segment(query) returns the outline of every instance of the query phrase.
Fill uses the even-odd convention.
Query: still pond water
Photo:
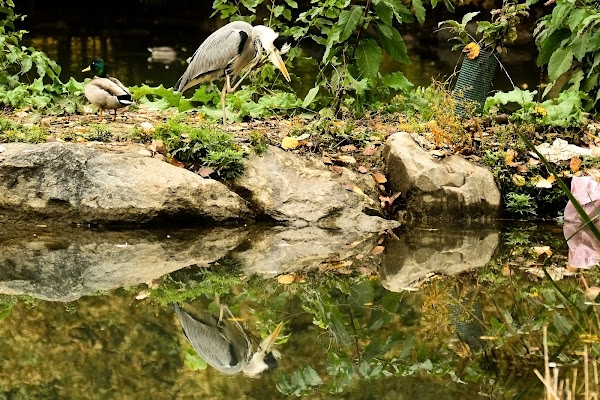
[[[381,399],[425,399],[542,398],[542,388],[532,369],[544,369],[540,325],[566,308],[552,282],[544,276],[542,265],[550,266],[547,255],[536,256],[533,247],[549,245],[555,265],[566,266],[567,250],[561,226],[552,224],[514,223],[484,227],[403,227],[388,236],[340,233],[313,228],[296,229],[274,226],[231,226],[197,229],[126,231],[100,231],[81,228],[53,231],[43,227],[0,234],[0,399],[276,399],[296,394],[316,398]],[[217,300],[227,305],[240,324],[240,329],[265,338],[281,320],[285,325],[274,347],[282,354],[277,368],[253,378],[241,374],[225,375],[203,362],[190,345],[169,302],[176,302],[218,317]],[[568,278],[557,282],[562,291],[579,290],[578,279]]]

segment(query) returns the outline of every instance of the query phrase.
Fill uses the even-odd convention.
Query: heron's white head
[[[279,34],[266,26],[258,25],[253,28],[254,34],[259,40],[262,47],[267,54],[269,59],[282,73],[287,81],[290,83],[291,79],[286,67],[281,57],[281,52],[276,47],[274,43]]]
[[[281,356],[280,352],[272,348],[283,326],[283,322],[280,322],[274,331],[265,339],[261,342],[258,349],[252,356],[248,363],[243,366],[243,370],[244,374],[250,377],[255,377],[259,374],[268,369],[276,367],[277,363]]]

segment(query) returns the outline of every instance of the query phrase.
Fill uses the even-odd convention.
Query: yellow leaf
[[[294,149],[298,147],[300,143],[299,142],[296,138],[292,137],[285,137],[282,141],[282,143],[281,144],[283,149]]]
[[[463,52],[466,53],[466,57],[471,60],[475,59],[479,54],[480,52],[480,48],[478,44],[474,42],[472,42],[468,44],[463,48]]]
[[[517,186],[523,186],[526,182],[524,177],[520,175],[516,175],[515,173],[512,178],[512,182]]]
[[[551,256],[552,254],[552,252],[549,246],[535,246],[537,247],[533,247],[533,251],[539,256],[545,253],[547,256]]]
[[[582,163],[582,161],[577,157],[572,157],[572,158],[570,161],[570,167],[573,172],[577,172],[579,169]]]
[[[283,275],[279,275],[277,278],[277,279],[280,284],[289,284],[293,282],[294,282],[295,278],[294,275],[289,274],[285,274]]]

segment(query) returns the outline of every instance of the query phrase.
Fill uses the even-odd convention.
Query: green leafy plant
[[[163,141],[170,155],[178,160],[207,166],[213,169],[224,179],[232,178],[243,171],[244,151],[238,148],[231,135],[217,127],[209,124],[204,124],[197,127],[188,125],[182,122],[180,117],[175,117],[158,126],[153,134],[154,138]]]
[[[14,13],[14,2],[10,0],[0,0],[0,104],[14,108],[30,107],[53,114],[73,113],[82,106],[84,83],[79,83],[72,78],[66,83],[61,82],[59,78],[61,68],[43,52],[38,51],[31,47],[23,47],[20,43],[26,31],[20,30],[15,30],[15,22],[25,17]]]
[[[381,76],[382,57],[384,53],[394,60],[403,63],[410,63],[405,44],[396,26],[416,21],[423,24],[426,12],[422,0],[412,0],[413,12],[401,0],[370,0],[365,3],[354,4],[349,0],[315,0],[304,10],[296,1],[290,0],[278,5],[267,0],[245,0],[234,4],[220,0],[213,2],[215,13],[226,19],[241,19],[250,22],[255,21],[258,8],[266,9],[264,23],[275,28],[284,36],[290,36],[298,43],[310,38],[323,48],[323,55],[319,61],[312,64],[318,72],[314,86],[297,106],[307,109],[318,110],[321,116],[334,117],[344,110],[359,117],[382,96],[388,96],[390,91],[408,90],[413,86],[400,71]],[[287,57],[290,62],[301,55],[299,46],[293,46]],[[258,72],[259,82],[264,88],[268,74]],[[447,8],[453,9],[451,0],[443,0]],[[430,3],[434,8],[439,2],[435,0]],[[269,69],[274,68],[268,64],[263,67]],[[245,16],[248,11],[251,15]]]
[[[517,214],[522,216],[527,215],[536,216],[537,214],[535,208],[536,205],[532,197],[528,194],[522,193],[511,192],[506,195],[506,208],[510,213]]]
[[[476,39],[467,31],[467,24],[481,12],[472,12],[465,14],[460,23],[454,20],[441,21],[438,25],[441,29],[447,29],[454,34],[452,40],[460,42],[452,48],[455,50],[471,43],[476,43],[479,49],[495,51],[497,54],[507,53],[507,45],[512,44],[517,38],[517,26],[522,18],[529,16],[528,8],[539,0],[528,0],[523,3],[516,1],[510,1],[504,0],[502,8],[491,11],[491,21],[477,21],[477,27],[476,34],[480,35],[480,39]]]
[[[537,61],[538,65],[548,65],[549,83],[542,95],[546,96],[552,88],[567,89],[584,92],[589,95],[584,100],[584,107],[588,112],[594,108],[597,112],[600,98],[600,32],[600,11],[597,0],[583,0],[579,1],[565,0],[557,0],[553,12],[540,19],[534,33],[539,51]],[[565,74],[569,74],[566,84],[561,79]]]
[[[548,100],[538,104],[534,99],[538,91],[529,91],[516,88],[509,92],[499,92],[485,101],[484,113],[494,113],[505,111],[507,106],[514,105],[519,107],[515,110],[511,110],[510,119],[514,122],[526,122],[544,126],[565,128],[570,127],[581,127],[584,123],[583,99],[587,96],[583,93],[575,90],[562,92],[557,98]]]
[[[89,130],[83,135],[87,140],[94,141],[109,141],[112,137],[112,131],[111,127],[107,124],[90,124],[88,127]]]
[[[0,142],[15,142],[38,143],[45,142],[48,135],[47,129],[36,125],[32,126],[26,126],[14,123],[6,119],[0,119]]]

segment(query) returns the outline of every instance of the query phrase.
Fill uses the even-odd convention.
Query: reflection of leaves
[[[207,368],[207,362],[198,355],[193,348],[188,347],[186,350],[185,365],[195,371],[203,370]]]
[[[309,366],[305,366],[305,367],[295,371],[293,373],[289,380],[284,375],[280,375],[276,387],[280,392],[286,395],[294,395],[298,396],[312,393],[314,387],[317,387],[323,384],[322,380],[314,369]]]

